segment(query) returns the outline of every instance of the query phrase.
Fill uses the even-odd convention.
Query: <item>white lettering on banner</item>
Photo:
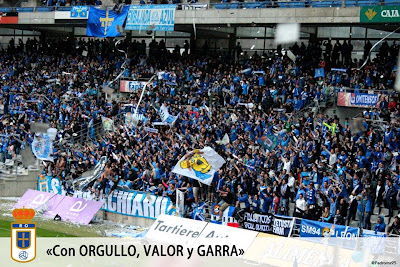
[[[382,10],[381,15],[383,17],[387,17],[391,18],[395,17],[399,17],[399,13],[398,10]]]
[[[136,195],[138,193],[134,192],[129,192],[127,198],[126,202],[127,200],[126,210],[124,214],[126,214],[131,215],[132,205],[132,201]]]
[[[148,198],[147,196],[143,201],[143,205],[144,217],[150,217],[150,215],[155,213],[154,202],[155,204],[155,196],[151,196]]]
[[[110,194],[107,200],[107,203],[106,208],[110,211],[112,212],[116,212],[117,208],[117,203],[112,201],[113,196],[117,197],[116,196],[117,194],[115,191],[111,196]]]
[[[51,182],[51,186],[53,193],[58,194],[62,193],[58,190],[61,189],[60,185],[60,181],[57,179],[52,179]]]
[[[87,204],[85,204],[82,208],[83,203],[82,201],[78,201],[76,202],[75,202],[73,206],[70,209],[70,211],[76,212],[80,212],[86,208]],[[75,208],[75,206],[77,206],[78,204],[78,207]]]
[[[123,210],[124,196],[125,192],[123,191],[118,191],[117,194],[117,204],[116,211],[118,212],[122,212]]]
[[[168,214],[173,215],[177,212],[169,198],[160,196],[151,195],[147,196],[146,193],[142,192],[119,190],[115,190],[106,198],[101,197],[99,201],[103,202],[102,210],[121,214],[131,216],[144,217],[148,218],[155,219],[162,214]],[[88,199],[93,199],[93,195],[89,193],[77,191],[74,193],[74,197]]]
[[[142,206],[143,194],[138,194],[134,197],[133,202],[131,215],[136,216],[143,216],[143,210]]]
[[[371,104],[376,104],[377,100],[378,100],[378,96],[376,95],[356,95],[356,103],[362,103],[369,104],[373,105]]]
[[[50,197],[46,197],[42,194],[39,195],[38,194],[32,202],[33,205],[41,205],[48,201]]]
[[[314,226],[301,225],[301,232],[303,232],[309,234],[316,235],[320,236],[320,228],[312,227]]]

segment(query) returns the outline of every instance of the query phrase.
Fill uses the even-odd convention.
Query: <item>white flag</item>
[[[214,173],[220,169],[225,162],[225,160],[210,147],[206,147],[200,150],[195,150],[189,153],[179,160],[179,161],[173,169],[172,172],[181,175],[198,180],[200,182],[205,184],[210,185],[213,179]]]

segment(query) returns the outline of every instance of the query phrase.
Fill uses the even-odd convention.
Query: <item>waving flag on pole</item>
[[[117,26],[122,26],[124,23],[130,6],[127,6],[122,9],[121,13],[116,13],[111,10],[104,10],[93,7],[90,7],[88,20],[87,23],[87,36],[102,37],[115,37],[121,35],[119,31],[117,30]]]
[[[172,172],[181,175],[198,180],[200,182],[205,184],[210,185],[213,179],[214,173],[219,170],[226,161],[210,147],[206,147],[199,150],[197,149],[189,153],[179,160],[179,161],[173,169]]]
[[[264,148],[270,150],[268,151],[272,151],[277,146],[278,142],[278,140],[276,136],[271,134],[268,134],[261,136],[258,141],[258,143],[264,147]]]

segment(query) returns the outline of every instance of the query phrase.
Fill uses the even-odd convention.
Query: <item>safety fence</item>
[[[342,0],[344,1],[338,0],[334,1],[324,0],[314,1],[316,0],[306,0],[284,1],[273,1],[242,1],[227,3],[209,3],[177,4],[177,9],[180,10],[207,9],[246,9],[269,8],[304,8],[308,7],[315,8],[344,7],[354,7],[375,6],[379,5],[386,6],[391,6],[400,5],[400,0]],[[11,12],[44,12],[65,11],[70,12],[75,6],[42,6],[40,7],[1,7],[0,12],[4,13]],[[111,5],[108,9],[112,9]]]

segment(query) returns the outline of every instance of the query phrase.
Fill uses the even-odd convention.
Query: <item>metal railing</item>
[[[310,0],[278,1],[271,0],[267,1],[248,1],[224,3],[183,3],[177,4],[177,10],[210,9],[247,9],[270,8],[308,8],[306,7],[317,8],[342,7],[352,7],[375,6],[379,5],[388,6],[400,5],[400,0],[326,0]],[[39,7],[1,7],[0,12],[6,13],[7,12],[45,12],[64,11],[71,12],[74,6],[41,6]],[[106,9],[113,9],[111,6]],[[89,10],[92,6],[88,6]]]

